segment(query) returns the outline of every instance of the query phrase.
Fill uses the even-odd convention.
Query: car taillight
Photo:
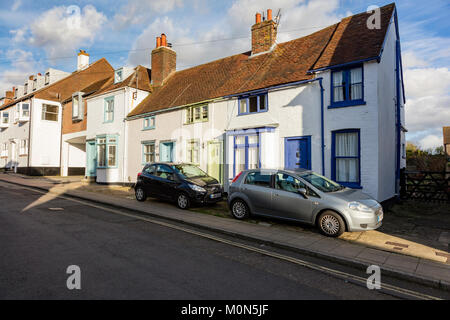
[[[240,177],[243,172],[242,171],[232,180],[232,184],[233,183]]]

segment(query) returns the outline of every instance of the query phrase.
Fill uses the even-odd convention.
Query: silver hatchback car
[[[234,179],[229,189],[228,204],[233,216],[237,219],[245,219],[251,214],[302,222],[318,226],[322,233],[328,236],[336,237],[347,231],[363,231],[376,229],[382,225],[383,213],[382,206],[375,200],[361,191],[347,188],[329,179],[309,170],[275,170],[257,169],[243,171]]]

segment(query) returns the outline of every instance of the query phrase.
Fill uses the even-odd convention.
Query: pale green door
[[[87,160],[86,167],[86,176],[91,177],[97,176],[96,175],[96,165],[97,167],[96,158],[96,150],[95,141],[88,141],[86,144],[86,162]]]
[[[223,143],[220,141],[209,141],[208,144],[208,159],[207,170],[209,175],[217,179],[221,184],[223,181],[223,159],[222,161],[223,155]]]

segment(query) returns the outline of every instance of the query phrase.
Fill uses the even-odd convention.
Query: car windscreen
[[[299,176],[308,182],[321,191],[326,193],[331,192],[335,192],[344,189],[345,187],[327,178],[313,172],[308,172],[310,173],[304,173]]]
[[[179,174],[185,178],[203,177],[208,175],[206,173],[196,166],[187,164],[183,164],[181,165],[174,165],[173,167],[177,172]]]

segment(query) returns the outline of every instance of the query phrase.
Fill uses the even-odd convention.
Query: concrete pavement
[[[381,267],[384,273],[400,278],[450,290],[450,265],[431,261],[423,257],[413,257],[373,248],[363,244],[356,244],[340,239],[330,239],[313,232],[294,232],[278,226],[270,226],[220,218],[215,216],[202,214],[190,211],[182,211],[167,203],[153,202],[140,203],[132,199],[126,199],[99,193],[83,191],[80,184],[72,183],[55,185],[53,182],[40,179],[24,179],[17,175],[5,174],[0,176],[0,180],[21,185],[38,188],[50,192],[45,196],[50,198],[62,194],[136,211],[150,215],[160,217],[241,238],[254,240],[275,246],[349,265],[361,267],[375,264]],[[393,247],[399,246],[399,242],[393,241]],[[444,255],[441,260],[448,261]]]

